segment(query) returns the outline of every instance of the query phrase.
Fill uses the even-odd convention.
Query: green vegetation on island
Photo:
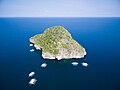
[[[45,30],[43,34],[38,34],[30,38],[30,41],[35,44],[35,45],[40,47],[41,49],[42,47],[42,52],[44,53],[48,52],[49,53],[55,57],[57,57],[54,55],[60,54],[61,49],[63,49],[65,51],[66,49],[67,53],[68,54],[69,54],[74,50],[77,52],[81,53],[85,53],[85,49],[78,43],[73,39],[71,35],[64,27],[60,26],[55,26],[50,28],[49,28]]]

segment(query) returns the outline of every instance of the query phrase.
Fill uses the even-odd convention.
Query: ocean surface
[[[120,90],[120,18],[0,18],[0,74],[0,90]],[[41,55],[41,51],[37,51],[31,52],[29,51],[35,48],[28,45],[30,44],[29,39],[30,37],[40,33],[43,33],[45,29],[54,26],[58,26],[56,25],[60,25],[66,28],[71,34],[74,39],[78,42],[86,49],[87,53],[86,57],[83,59],[74,59],[58,61],[52,60],[44,60]],[[36,78],[37,80],[36,84],[31,86],[27,83],[33,78]],[[32,70],[36,73],[32,78],[28,77],[28,75]],[[83,62],[87,62],[89,64],[88,67],[84,67],[80,64]],[[73,61],[77,61],[79,63],[78,66],[74,66],[71,64]],[[47,67],[45,68],[41,68],[41,64],[45,62],[46,64],[47,62]]]

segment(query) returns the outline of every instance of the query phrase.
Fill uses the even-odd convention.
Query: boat
[[[33,46],[33,44],[29,44],[29,46]]]
[[[30,80],[29,84],[31,85],[35,85],[35,84],[37,80],[34,78]]]
[[[73,62],[71,63],[73,66],[77,66],[78,64],[78,62]]]
[[[48,65],[45,63],[44,63],[40,66],[44,68]]]
[[[34,50],[35,49],[31,49],[30,52],[33,52]]]
[[[87,67],[88,65],[88,63],[83,62],[82,65],[83,66]]]
[[[29,72],[29,77],[32,77],[35,73],[36,72],[31,72],[30,74]]]

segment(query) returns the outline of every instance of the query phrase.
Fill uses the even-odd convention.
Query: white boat
[[[73,66],[77,66],[78,64],[78,62],[73,62],[71,63]]]
[[[83,61],[82,66],[83,66],[87,67],[88,65],[88,63],[84,63]]]
[[[33,46],[33,44],[29,44],[29,46]]]
[[[29,77],[32,77],[35,73],[36,72],[31,72],[29,75]]]
[[[35,85],[35,84],[37,80],[34,78],[30,80],[29,83],[31,85]]]
[[[31,49],[30,52],[33,52],[34,50],[35,49]]]
[[[48,65],[45,63],[44,63],[40,66],[44,68]]]

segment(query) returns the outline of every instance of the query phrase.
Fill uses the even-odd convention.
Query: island
[[[84,58],[84,57],[86,54],[85,48],[82,47],[78,42],[73,39],[71,35],[64,27],[60,26],[54,26],[46,29],[45,30],[43,34],[38,34],[34,36],[29,39],[32,44],[34,44],[34,47],[38,50],[42,50],[42,57],[45,59],[54,59],[58,60],[65,59],[80,58]]]

